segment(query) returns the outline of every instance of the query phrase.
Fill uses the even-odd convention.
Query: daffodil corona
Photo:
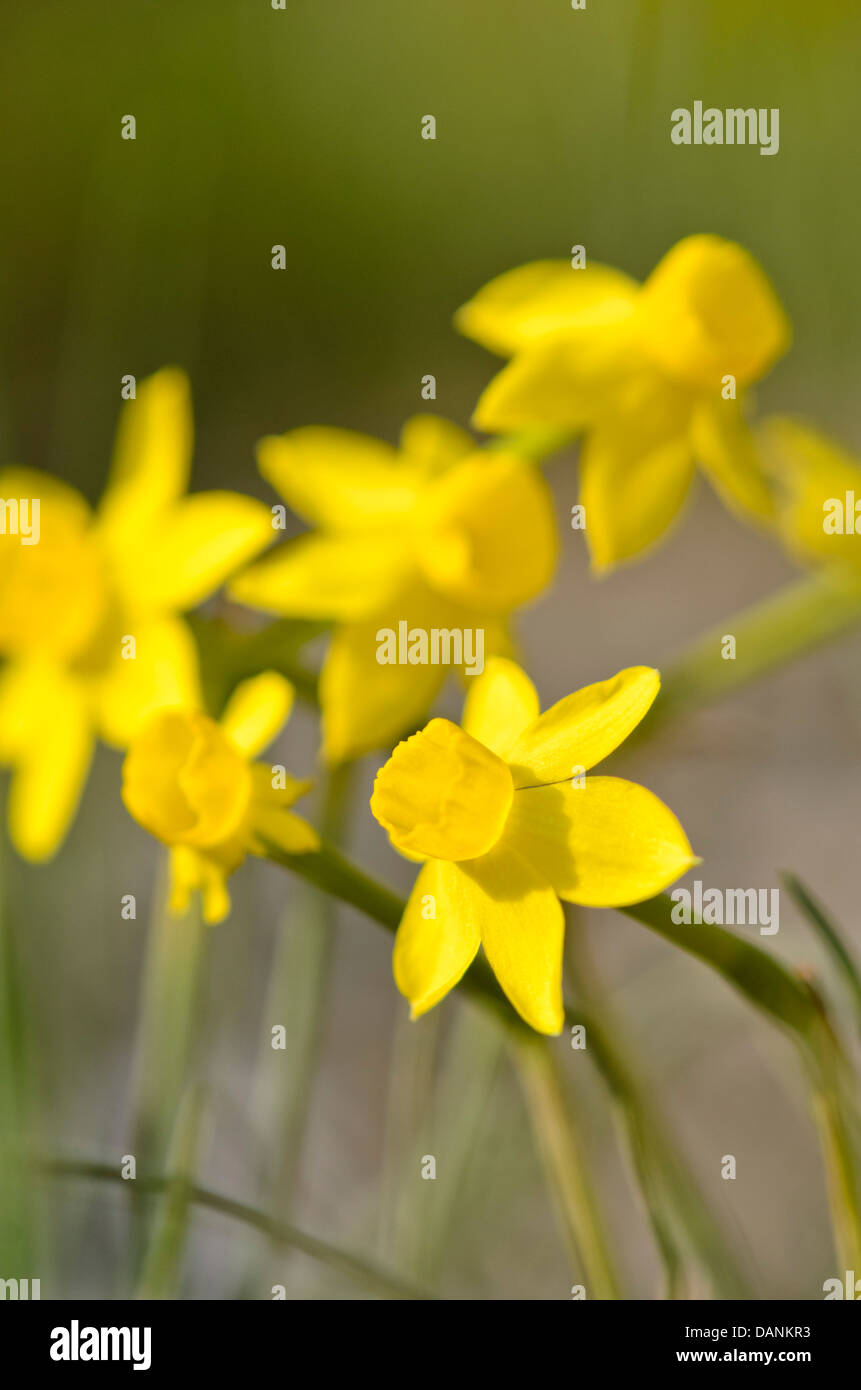
[[[293,700],[292,686],[276,672],[266,672],[237,686],[219,723],[194,708],[165,709],[152,716],[132,743],[123,765],[123,801],[136,820],[171,849],[172,891],[170,905],[173,912],[184,912],[194,891],[202,895],[204,921],[221,922],[231,909],[226,881],[249,853],[265,854],[268,844],[291,854],[309,853],[320,846],[315,830],[289,808],[312,784],[295,780],[282,768],[249,761],[274,738],[289,716]]]
[[[764,522],[772,516],[773,502],[743,410],[744,393],[789,346],[791,328],[773,290],[756,261],[740,246],[709,234],[685,238],[668,253],[642,286],[621,272],[600,264],[575,269],[565,261],[526,264],[492,281],[458,312],[456,324],[466,335],[513,360],[487,387],[474,414],[477,427],[494,432],[553,425],[583,434],[580,499],[585,511],[585,531],[594,567],[604,570],[638,555],[662,537],[685,503],[697,461],[729,507]]]
[[[192,423],[188,382],[181,371],[166,368],[138,385],[137,398],[123,406],[110,484],[95,515],[77,490],[39,472],[14,468],[0,471],[0,496],[39,501],[39,542],[30,545],[6,529],[0,535],[0,658],[0,761],[13,767],[9,807],[10,834],[20,853],[33,860],[47,859],[59,846],[74,815],[98,735],[115,747],[124,748],[144,719],[158,707],[199,703],[197,655],[189,629],[179,614],[194,607],[221,585],[231,572],[259,553],[273,538],[270,513],[262,503],[230,492],[209,492],[185,497],[191,461]]]
[[[778,417],[766,420],[761,427],[760,436],[763,455],[772,471],[777,499],[776,527],[787,548],[804,563],[840,574],[854,584],[861,581],[861,461],[832,440],[799,421]]]
[[[511,612],[538,595],[553,577],[557,548],[552,499],[536,467],[505,451],[478,451],[470,436],[446,420],[427,415],[409,420],[401,435],[400,449],[344,430],[303,428],[259,444],[259,464],[264,475],[314,531],[288,544],[232,581],[231,593],[238,601],[281,615],[332,619],[337,624],[320,680],[325,755],[331,763],[386,745],[424,717],[450,669],[464,670],[463,648],[480,633],[483,653],[509,653],[507,621]],[[457,653],[449,666],[421,655],[438,633],[455,634],[458,642],[446,639],[448,650]],[[406,661],[390,660],[398,632],[416,634]]]
[[[564,920],[560,899],[593,907],[619,907],[642,901],[665,889],[697,861],[677,818],[651,791],[619,778],[584,776],[622,742],[646,714],[659,689],[658,672],[637,666],[571,695],[541,714],[535,687],[515,663],[497,657],[469,687],[462,728],[444,719],[433,719],[424,730],[399,744],[376,778],[370,809],[401,853],[423,863],[398,930],[394,953],[395,980],[417,1017],[437,1003],[462,977],[481,945],[506,995],[523,1018],[541,1033],[558,1034],[563,1026],[562,967]]]

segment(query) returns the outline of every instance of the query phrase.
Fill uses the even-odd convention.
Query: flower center
[[[740,247],[711,236],[688,237],[669,252],[645,284],[641,298],[645,347],[649,355],[674,377],[697,387],[719,389],[725,374],[734,375],[742,386],[760,377],[788,345],[788,328],[781,306],[765,276],[751,256]]]
[[[449,720],[436,718],[423,731],[400,743],[376,779],[370,807],[396,847],[412,857],[469,860],[487,853],[500,838],[511,807],[514,789],[510,770],[500,758]]]
[[[107,610],[107,587],[98,550],[87,531],[45,507],[42,519],[42,532],[38,544],[24,546],[19,538],[0,534],[0,650],[10,654],[21,654],[42,647],[61,657],[75,658],[88,648]]]
[[[223,844],[238,832],[251,800],[252,778],[248,764],[233,747],[215,721],[197,712],[169,709],[154,715],[130,748],[123,770],[123,798],[131,814],[150,832],[166,843],[210,850]]]

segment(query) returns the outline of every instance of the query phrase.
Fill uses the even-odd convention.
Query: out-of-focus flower
[[[275,672],[265,672],[238,685],[218,723],[196,709],[166,709],[153,714],[132,742],[123,765],[123,801],[134,818],[171,849],[171,911],[182,914],[187,908],[192,892],[201,892],[204,921],[221,922],[231,910],[226,881],[249,853],[265,854],[268,844],[294,855],[317,850],[320,840],[311,826],[289,809],[312,783],[293,779],[285,770],[249,761],[276,736],[290,715],[294,691],[287,680]]]
[[[777,504],[776,527],[787,548],[803,562],[845,574],[848,578],[861,580],[861,462],[835,442],[798,421],[789,418],[772,417],[759,428],[763,457],[773,474]]]
[[[551,424],[583,433],[580,500],[585,508],[585,530],[594,567],[604,570],[638,555],[661,538],[679,512],[690,488],[697,460],[728,506],[763,521],[771,517],[773,504],[743,412],[743,394],[790,345],[790,326],[771,286],[755,260],[740,246],[714,236],[698,235],[684,239],[671,249],[642,286],[619,271],[598,264],[577,270],[562,260],[531,263],[493,280],[456,314],[460,331],[513,360],[491,383],[479,401],[474,423],[491,433]]]
[[[617,778],[585,776],[585,772],[610,754],[641,721],[658,692],[659,674],[639,666],[566,697],[541,715],[534,685],[514,662],[497,658],[469,689],[462,727],[438,718],[399,746],[377,776],[370,807],[396,848],[410,858],[424,860],[397,933],[394,954],[395,980],[417,1017],[432,1007],[460,980],[481,945],[503,989],[520,1016],[541,1033],[558,1034],[563,1026],[562,967],[564,920],[560,899],[593,907],[618,907],[641,901],[663,890],[697,861],[678,820],[656,796],[638,785]]]
[[[6,660],[0,676],[0,760],[13,768],[9,805],[10,834],[19,852],[34,861],[50,858],[64,838],[85,782],[96,737],[122,749],[154,708],[199,703],[197,654],[189,629],[178,614],[197,605],[274,538],[270,512],[262,503],[231,492],[207,492],[186,497],[192,450],[192,416],[187,378],[177,369],[164,369],[138,385],[137,397],[123,406],[110,482],[95,515],[79,492],[48,475],[17,467],[0,471],[0,498],[39,502],[38,543],[26,544],[7,527],[0,536],[0,656]]]
[[[337,625],[323,667],[320,686],[326,759],[336,762],[385,745],[423,718],[451,667],[408,658],[382,665],[378,659],[382,633],[399,631],[482,632],[485,652],[508,652],[507,615],[542,591],[552,576],[558,549],[549,489],[535,466],[503,451],[477,451],[469,435],[443,419],[424,414],[407,422],[398,448],[349,431],[313,427],[262,440],[258,452],[261,471],[297,514],[317,529],[293,541],[234,579],[229,592],[240,602],[286,616],[333,619]]]

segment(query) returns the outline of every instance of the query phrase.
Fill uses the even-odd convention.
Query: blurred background
[[[861,207],[857,171],[859,8],[839,0],[613,0],[573,12],[567,0],[289,0],[283,12],[263,0],[86,0],[5,4],[0,62],[0,452],[5,460],[55,472],[96,500],[104,484],[120,405],[120,378],[176,362],[191,373],[196,417],[195,488],[227,486],[273,500],[255,471],[255,440],[308,422],[347,426],[395,440],[403,419],[421,409],[420,378],[437,376],[436,411],[465,424],[496,360],[451,330],[452,311],[496,273],[585,244],[589,256],[643,277],[678,237],[705,230],[743,242],[769,273],[795,325],[795,347],[758,391],[758,409],[802,412],[861,453],[857,384],[861,344]],[[332,922],[285,873],[253,861],[234,880],[234,915],[207,936],[194,1075],[206,1094],[198,1179],[462,1299],[566,1299],[572,1282],[514,1075],[486,1028],[456,996],[416,1026],[391,982],[389,937],[347,909]],[[620,1028],[646,1074],[754,1297],[817,1298],[836,1269],[817,1142],[789,1046],[711,974],[617,913],[593,913],[571,927],[578,957],[587,950]],[[2,911],[23,979],[32,1121],[40,1151],[118,1164],[130,1147],[140,1092],[141,987],[158,918],[159,852],[119,803],[119,757],[102,750],[71,837],[50,866],[30,869],[4,850]],[[614,768],[648,784],[673,806],[705,862],[697,874],[707,886],[775,887],[780,868],[799,872],[860,947],[856,846],[861,807],[861,635],[853,635],[677,726]],[[549,467],[564,540],[557,586],[520,624],[524,651],[544,704],[631,663],[665,664],[685,643],[793,576],[777,547],[728,517],[703,485],[662,551],[598,584],[589,578],[582,537],[564,528],[578,489],[573,454]],[[127,1293],[135,1224],[122,1189],[70,1181],[38,1186],[35,1213],[43,1296],[115,1298]],[[196,1210],[177,1289],[184,1298],[268,1297],[277,1282],[293,1297],[357,1297],[356,1281],[209,1212]],[[605,1094],[586,1055],[560,1046],[627,1293],[658,1297],[661,1274],[647,1221],[626,1173]],[[780,152],[671,145],[670,111],[700,99],[706,105],[780,107]],[[366,811],[376,761],[358,768],[344,844],[366,869],[405,891],[411,876]],[[784,895],[779,934],[756,942],[794,964],[821,968],[819,949]],[[317,721],[300,710],[277,750],[298,776],[315,769]],[[274,1023],[289,1029],[285,1054],[268,1047]],[[420,1180],[420,1157],[437,1156],[437,1182]],[[120,897],[137,895],[137,920],[121,920]],[[273,244],[286,246],[287,271],[270,269]],[[137,140],[119,138],[123,115],[136,116]],[[423,115],[436,116],[437,140],[419,138]],[[735,1182],[720,1179],[724,1154],[738,1160]]]

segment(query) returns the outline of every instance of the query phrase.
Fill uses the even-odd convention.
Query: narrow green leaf
[[[434,1294],[410,1284],[370,1261],[309,1234],[290,1223],[277,1220],[249,1205],[192,1183],[187,1187],[186,1196],[190,1202],[243,1224],[282,1246],[294,1249],[354,1279],[377,1294],[400,1299],[432,1299]],[[47,1158],[35,1160],[31,1165],[33,1170],[49,1177],[122,1183],[135,1199],[169,1192],[176,1183],[175,1175],[138,1177],[134,1182],[126,1182],[116,1167],[96,1161]]]
[[[859,1030],[861,1030],[861,976],[855,961],[839,930],[820,904],[810,893],[796,874],[789,872],[782,872],[781,880],[803,914],[824,944],[852,1001]]]
[[[711,924],[686,925],[673,922],[672,915],[675,905],[668,895],[659,895],[651,900],[621,909],[624,914],[645,925],[671,943],[714,969],[759,1008],[812,1045],[818,1045],[826,1021],[821,1002],[805,982],[772,957],[743,938]]]

